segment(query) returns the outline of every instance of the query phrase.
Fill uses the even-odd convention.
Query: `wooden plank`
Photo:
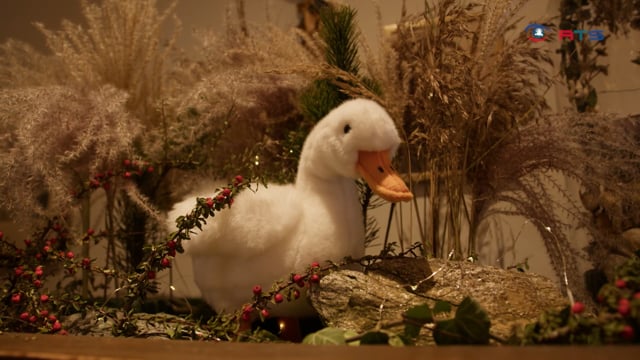
[[[584,360],[608,358],[613,359],[640,359],[640,346],[582,347],[545,346],[527,347],[419,347],[394,348],[383,346],[364,346],[360,347],[342,346],[313,346],[294,344],[260,344],[216,342],[205,342],[153,339],[118,338],[7,333],[0,336],[0,359],[62,359],[66,360],[81,359],[169,359],[173,360],[192,359],[233,359],[237,360],[252,359],[303,359],[307,360],[324,359],[348,359],[385,360],[392,359],[415,360],[434,359],[440,360],[455,359],[481,359],[504,360],[508,359],[529,360],[564,360],[572,358]]]

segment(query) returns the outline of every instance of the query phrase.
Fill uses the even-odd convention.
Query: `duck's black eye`
[[[344,133],[345,134],[349,133],[351,129],[351,126],[348,124],[346,124],[343,129]]]
[[[378,166],[377,169],[380,173],[384,173],[384,169],[380,166]]]

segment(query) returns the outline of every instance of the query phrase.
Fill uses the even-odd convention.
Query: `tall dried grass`
[[[555,180],[554,172],[573,178],[585,187],[612,186],[616,194],[636,205],[637,190],[632,183],[617,180],[622,173],[628,179],[638,176],[637,162],[640,157],[633,120],[610,122],[612,116],[600,115],[581,116],[570,114],[549,117],[544,95],[553,83],[550,73],[552,64],[549,53],[527,41],[522,33],[518,36],[509,36],[514,27],[513,17],[526,1],[498,1],[462,4],[452,0],[426,2],[424,14],[403,16],[389,42],[382,44],[382,59],[369,60],[369,72],[379,82],[384,95],[381,100],[398,120],[407,142],[407,148],[400,152],[399,166],[410,175],[412,182],[425,184],[427,188],[425,202],[414,201],[413,210],[420,220],[419,228],[422,241],[430,255],[443,257],[453,251],[456,258],[474,257],[479,238],[478,227],[492,213],[523,216],[534,224],[545,244],[552,266],[566,287],[584,301],[588,298],[578,264],[583,249],[576,248],[565,233],[574,224],[587,227],[600,251],[590,252],[597,266],[604,248],[611,250],[612,234],[605,236],[592,226],[589,216],[577,197]],[[358,92],[358,87],[353,86],[348,91]],[[469,229],[468,238],[463,236],[465,229]]]

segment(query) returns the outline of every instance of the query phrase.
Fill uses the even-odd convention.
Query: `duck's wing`
[[[183,242],[186,252],[190,253],[224,255],[242,258],[250,257],[272,249],[276,247],[282,247],[284,252],[291,243],[302,218],[302,204],[296,197],[296,193],[292,186],[282,185],[269,185],[269,188],[260,188],[257,192],[245,191],[237,196],[231,208],[217,212],[215,216],[207,220],[202,232],[196,229],[192,235],[190,240]],[[169,214],[169,219],[174,219],[189,212],[195,204],[195,197],[176,204]]]

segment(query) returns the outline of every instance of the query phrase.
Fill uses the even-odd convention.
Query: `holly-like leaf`
[[[308,335],[303,339],[303,344],[318,345],[346,345],[345,336],[345,330],[337,328],[328,327]]]

